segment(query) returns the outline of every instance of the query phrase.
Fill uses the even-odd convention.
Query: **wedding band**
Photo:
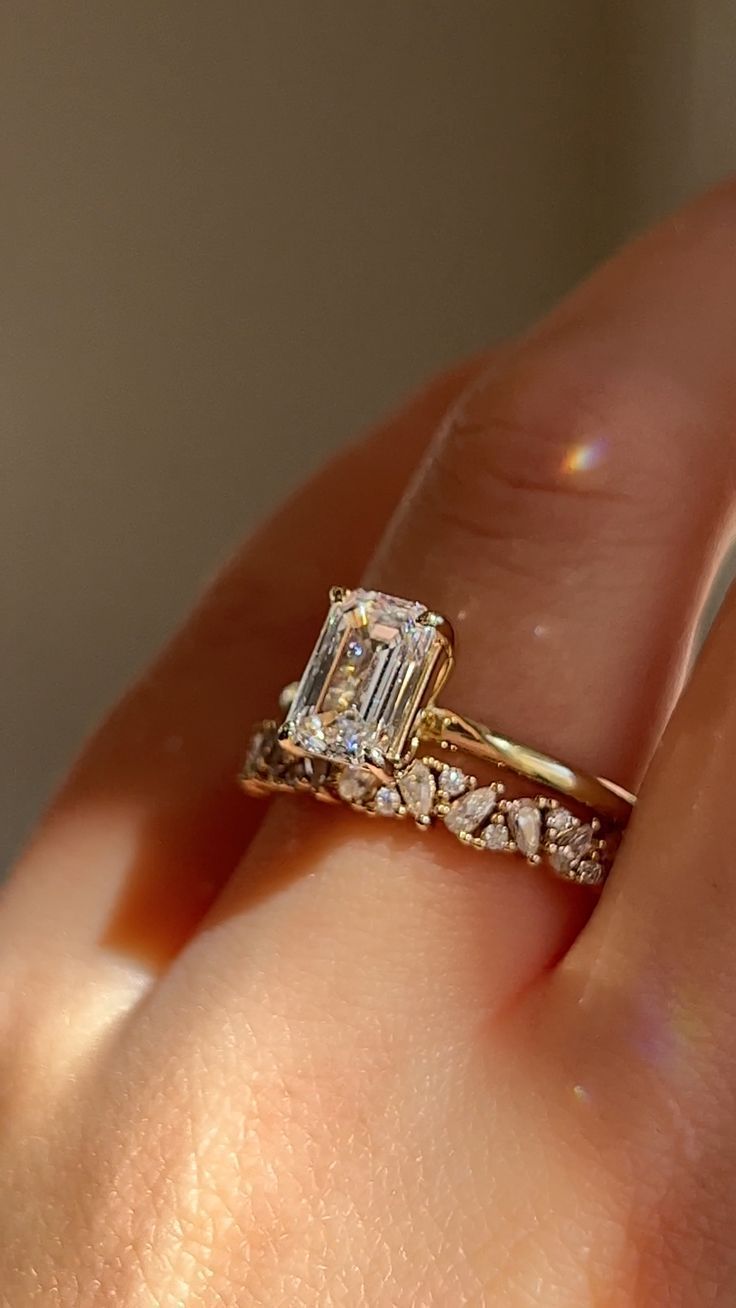
[[[260,724],[251,740],[241,780],[248,794],[262,795],[280,791],[306,791],[325,801],[340,801],[371,815],[411,818],[424,829],[440,822],[463,843],[485,850],[523,854],[530,863],[546,861],[560,877],[593,885],[602,884],[636,797],[605,779],[590,776],[450,710],[438,707],[436,701],[454,662],[454,637],[449,621],[420,604],[373,591],[332,588],[326,620],[300,680],[281,695],[285,718],[280,726],[271,721]],[[508,796],[500,779],[482,785],[450,756],[465,753],[556,793]],[[557,794],[586,810],[582,815],[562,805]],[[436,746],[439,756],[423,750]]]

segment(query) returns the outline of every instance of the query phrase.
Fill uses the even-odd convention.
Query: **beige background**
[[[142,0],[6,0],[0,19],[2,382],[1,574],[6,618],[2,676],[2,841],[13,850],[68,756],[98,714],[183,613],[203,580],[244,529],[324,454],[379,413],[432,368],[527,322],[627,232],[734,163],[736,12],[731,0],[444,0],[235,0],[231,3]]]

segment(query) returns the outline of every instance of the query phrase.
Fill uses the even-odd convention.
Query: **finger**
[[[695,1058],[696,1050],[734,1060],[733,996],[736,967],[733,926],[736,919],[736,883],[732,816],[734,761],[736,757],[736,590],[732,588],[648,773],[637,813],[606,897],[606,908],[584,934],[568,961],[571,974],[589,973],[591,1003],[599,986],[613,979],[631,1023],[626,1045],[642,1059],[665,1051],[674,1061]],[[646,1028],[651,1033],[648,1042],[641,1037]]]
[[[454,707],[574,764],[630,786],[638,781],[680,683],[687,649],[727,509],[724,477],[730,456],[733,266],[730,256],[734,192],[727,190],[695,207],[617,257],[522,344],[508,351],[470,392],[434,446],[367,573],[367,581],[395,594],[417,597],[452,620],[458,632],[457,669],[444,696]],[[232,962],[241,974],[246,956],[259,976],[267,975],[267,955],[279,957],[292,1006],[301,1002],[290,971],[307,968],[304,950],[314,950],[311,931],[300,948],[299,925],[311,903],[331,944],[325,966],[354,981],[356,1003],[368,1003],[370,986],[393,989],[393,1011],[415,1016],[419,995],[437,997],[433,960],[442,959],[449,1027],[473,1020],[481,995],[502,1005],[564,950],[580,919],[580,895],[539,870],[533,871],[448,845],[438,831],[418,841],[385,826],[338,822],[331,814],[296,814],[281,807],[220,902],[219,916],[234,915]],[[276,858],[281,866],[278,897],[263,893]],[[369,903],[373,930],[369,950],[364,937]],[[321,956],[309,954],[312,975]]]
[[[59,954],[68,961],[72,991],[80,969],[89,968],[98,981],[101,960],[128,985],[127,958],[143,964],[144,972],[162,965],[181,946],[242,853],[261,811],[245,801],[235,782],[250,724],[269,705],[309,647],[333,571],[333,550],[337,548],[351,570],[359,573],[430,431],[468,376],[470,365],[444,375],[365,441],[334,460],[245,544],[166,652],[112,714],[85,751],[6,890],[0,924],[0,957],[9,971],[22,967],[60,992]],[[365,490],[359,535],[343,486],[355,479]],[[331,533],[316,530],[327,504],[330,508]]]
[[[736,976],[736,874],[732,820],[734,761],[736,754],[736,593],[732,592],[671,721],[646,778],[637,812],[600,908],[567,957],[547,997],[557,999],[557,1058],[562,1048],[568,1083],[599,1121],[615,1124],[617,1136],[629,1140],[618,1161],[624,1175],[634,1155],[638,1174],[636,1224],[642,1269],[665,1241],[675,1251],[682,1274],[682,1303],[696,1303],[703,1285],[703,1250],[731,1250],[736,1150],[733,1131],[736,1046],[734,995]],[[733,1298],[724,1285],[724,1302]]]

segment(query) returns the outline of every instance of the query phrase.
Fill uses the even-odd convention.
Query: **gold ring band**
[[[548,755],[513,740],[481,724],[440,707],[424,709],[422,730],[431,738],[523,776],[537,784],[552,789],[607,817],[616,824],[625,825],[636,802],[635,796],[612,782],[580,772]]]
[[[420,604],[372,591],[332,588],[327,617],[301,679],[283,692],[284,723],[263,722],[252,738],[241,779],[246,792],[258,795],[281,791],[307,791],[319,799],[342,802],[371,815],[411,818],[423,829],[441,823],[462,842],[487,851],[521,853],[533,864],[546,859],[558,876],[592,885],[602,884],[636,797],[610,782],[581,772],[435,703],[454,662],[454,636],[448,621]],[[471,755],[556,793],[506,796],[506,786],[499,779],[483,785],[448,756],[458,753]],[[583,816],[561,805],[558,793],[586,810]],[[440,758],[423,750],[438,745]]]

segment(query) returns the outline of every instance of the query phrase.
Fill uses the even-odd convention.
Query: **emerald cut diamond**
[[[376,592],[360,589],[343,593],[331,605],[323,627],[293,699],[281,735],[287,748],[351,765],[366,765],[387,771],[401,759],[418,711],[424,706],[449,669],[452,647],[439,619],[420,604]]]

